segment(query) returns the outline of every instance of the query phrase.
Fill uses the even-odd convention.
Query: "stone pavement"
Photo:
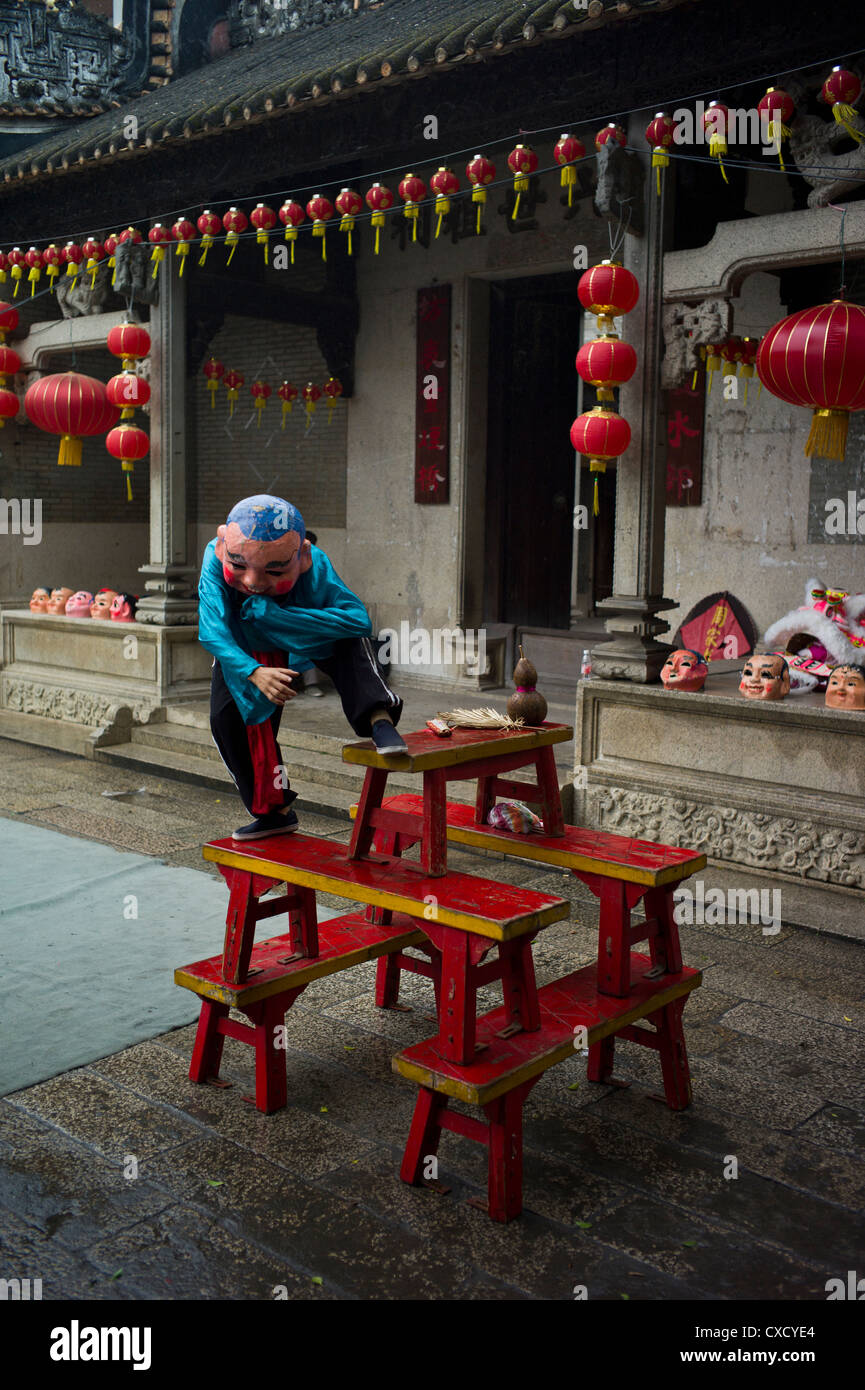
[[[696,1097],[691,1110],[676,1115],[649,1097],[660,1081],[650,1052],[620,1043],[618,1073],[634,1082],[629,1090],[587,1084],[583,1058],[552,1070],[533,1091],[525,1109],[525,1214],[503,1227],[465,1203],[485,1191],[485,1152],[457,1135],[442,1137],[439,1179],[447,1194],[404,1187],[397,1175],[415,1090],[389,1069],[392,1053],[430,1033],[431,986],[414,976],[402,988],[411,1013],[380,1012],[374,1007],[372,965],[315,983],[288,1015],[289,1107],[265,1118],[241,1099],[252,1087],[251,1051],[227,1039],[223,1074],[235,1084],[227,1091],[195,1086],[186,1077],[194,1027],[175,1030],[0,1101],[0,1277],[42,1278],[44,1299],[273,1299],[275,1289],[291,1299],[571,1299],[577,1284],[594,1300],[825,1300],[825,1282],[862,1265],[865,1182],[865,1009],[861,944],[786,928],[767,938],[756,926],[683,927],[684,959],[705,973],[684,1014]],[[3,814],[212,872],[199,857],[202,841],[229,833],[239,818],[235,797],[2,741],[0,771]],[[574,901],[572,919],[542,933],[535,954],[541,984],[594,957],[595,902],[574,879],[493,856],[453,853],[454,866],[559,893]],[[302,828],[345,841],[346,822],[307,816]]]

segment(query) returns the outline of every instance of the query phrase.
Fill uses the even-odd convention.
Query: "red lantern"
[[[232,369],[225,373],[223,378],[223,382],[227,390],[227,395],[229,402],[229,418],[233,417],[235,405],[239,397],[239,392],[240,388],[244,383],[244,379],[243,375]]]
[[[507,158],[508,165],[514,176],[513,185],[516,197],[511,220],[516,220],[518,214],[520,199],[523,193],[528,191],[530,184],[530,178],[539,165],[537,157],[530,147],[519,144],[510,153]]]
[[[817,306],[792,314],[771,328],[762,340],[756,359],[756,369],[762,383],[774,395],[787,402],[810,408],[815,412],[805,451],[807,456],[844,459],[850,411],[865,409],[865,308],[837,299],[828,304]]]
[[[437,214],[437,223],[435,237],[439,236],[443,218],[451,211],[451,198],[459,189],[459,181],[456,175],[447,167],[441,166],[430,179],[430,189],[436,195],[435,202],[435,210]]]
[[[380,232],[385,223],[386,212],[393,206],[394,196],[392,191],[385,185],[376,181],[366,193],[365,198],[366,203],[372,213],[371,224],[375,229],[375,239],[374,254],[379,255]]]
[[[66,265],[66,275],[72,279],[73,289],[77,281],[80,264],[84,258],[82,248],[70,241],[60,252],[60,261]]]
[[[759,343],[758,339],[746,337],[742,340],[741,349],[741,360],[739,373],[744,380],[744,402],[747,406],[748,397],[749,381],[755,375],[755,365]]]
[[[129,243],[134,244],[141,244],[143,240],[142,233],[133,226],[129,226],[118,236],[118,242],[121,244]]]
[[[165,256],[165,244],[171,241],[171,231],[161,223],[155,223],[149,232],[148,239],[153,247],[151,258],[153,265],[152,279],[156,279],[159,268]]]
[[[363,210],[364,203],[360,195],[352,189],[345,186],[335,200],[336,211],[341,214],[340,231],[347,234],[348,255],[353,255],[352,242],[352,233],[354,229],[356,216]]]
[[[248,219],[243,211],[235,207],[231,207],[222,220],[226,235],[226,246],[230,248],[226,266],[230,265],[238,243],[240,235],[244,232],[248,224]]]
[[[108,257],[108,263],[109,267],[112,271],[112,286],[114,285],[116,276],[116,249],[120,239],[116,235],[112,233],[105,239],[104,246],[105,253]]]
[[[723,344],[720,343],[706,345],[706,356],[707,390],[711,394],[714,373],[721,368],[722,362]]]
[[[789,124],[795,109],[793,100],[787,92],[779,88],[770,87],[758,104],[758,110],[766,139],[775,146],[781,169],[785,169],[781,148],[782,140],[790,136]]]
[[[301,205],[291,200],[287,200],[279,210],[279,217],[285,226],[285,239],[291,243],[291,265],[295,263],[295,244],[298,234],[298,229],[305,219],[305,211]]]
[[[104,256],[105,251],[102,243],[94,237],[90,235],[82,245],[82,252],[86,263],[84,268],[91,276],[91,290],[95,289],[95,282],[98,266]],[[47,253],[43,253],[43,258]]]
[[[254,400],[254,407],[257,413],[257,427],[260,428],[261,423],[262,413],[266,405],[267,400],[272,393],[272,388],[265,382],[257,380],[252,384],[250,389]]]
[[[570,438],[575,451],[589,458],[590,472],[595,473],[593,496],[593,513],[598,516],[598,474],[605,472],[608,460],[621,456],[630,443],[631,433],[628,423],[614,411],[600,406],[579,416],[572,424]]]
[[[586,151],[581,141],[571,134],[563,133],[556,144],[553,151],[556,162],[562,167],[561,178],[561,186],[568,189],[568,207],[572,206],[573,196],[573,190],[577,180],[577,174],[573,164],[585,157]]]
[[[301,394],[305,404],[305,408],[307,415],[307,430],[312,422],[312,417],[316,408],[316,402],[321,398],[322,392],[318,386],[310,382],[303,389]]]
[[[250,222],[256,230],[256,242],[264,247],[264,263],[268,265],[268,253],[269,233],[276,224],[277,218],[276,214],[272,208],[265,204],[259,202],[250,215]]]
[[[129,370],[125,371],[110,378],[106,385],[106,393],[110,402],[121,409],[121,420],[132,418],[135,408],[147,404],[151,395],[149,383]]]
[[[198,266],[204,266],[209,250],[213,246],[216,236],[222,228],[222,222],[218,215],[206,209],[197,219],[197,228],[202,237],[202,253],[198,261]]]
[[[58,457],[58,465],[81,466],[81,437],[101,434],[118,422],[119,411],[109,402],[103,382],[90,377],[70,371],[44,377],[29,387],[25,395],[24,406],[28,417],[39,429],[62,435]]]
[[[709,138],[709,152],[711,157],[718,159],[719,167],[725,182],[729,182],[723,162],[723,157],[728,151],[727,133],[729,128],[729,110],[724,103],[713,100],[703,114],[703,126],[704,132]]]
[[[479,153],[473,156],[466,167],[466,175],[473,188],[471,201],[477,205],[477,222],[476,226],[477,234],[481,234],[483,207],[486,201],[486,186],[494,181],[496,174],[496,166],[483,155]]]
[[[204,365],[203,372],[207,379],[207,389],[211,396],[211,407],[215,409],[215,397],[219,387],[220,378],[222,378],[225,370],[222,362],[211,356]]]
[[[0,428],[6,419],[12,419],[17,415],[20,404],[17,397],[12,391],[5,389],[6,377],[13,376],[20,370],[21,360],[19,356],[13,349],[6,347],[0,342]],[[2,327],[3,320],[0,316],[0,340],[6,335]],[[8,313],[15,315],[15,322],[17,322],[17,311],[7,309]],[[0,305],[0,314],[8,308],[4,305]]]
[[[284,380],[276,392],[282,401],[281,422],[281,428],[285,430],[285,424],[286,416],[292,412],[293,401],[298,397],[298,390],[293,384]]]
[[[334,208],[330,201],[322,194],[316,194],[308,203],[306,209],[307,215],[313,220],[312,235],[321,239],[322,245],[322,259],[326,261],[326,223],[334,217]]]
[[[132,492],[131,479],[135,461],[142,459],[149,451],[149,438],[143,430],[133,425],[121,424],[110,431],[106,439],[106,446],[110,454],[121,461],[127,484],[127,500],[131,501],[133,496]]]
[[[19,315],[17,309],[13,306],[0,302],[0,343],[5,339],[6,334],[13,332],[18,325],[19,319]]]
[[[724,364],[722,372],[723,377],[736,377],[738,372],[738,365],[742,357],[742,340],[731,336],[721,347],[721,357]]]
[[[180,257],[179,276],[183,275],[190,246],[190,241],[195,237],[196,226],[188,218],[179,218],[172,226],[171,232],[174,239],[177,243],[175,255]]]
[[[624,148],[627,144],[627,132],[621,125],[611,121],[595,135],[595,146],[598,151],[608,143],[613,142]]]
[[[399,195],[405,203],[403,216],[412,222],[412,240],[417,241],[417,225],[419,214],[419,203],[426,197],[426,187],[422,180],[412,172],[408,172],[398,186]]]
[[[656,185],[658,197],[661,192],[661,169],[669,166],[669,156],[667,152],[673,145],[675,133],[675,123],[670,115],[664,112],[658,112],[646,128],[645,135],[646,140],[652,147],[652,166],[656,171]]]
[[[114,355],[123,358],[123,368],[133,368],[136,359],[146,357],[150,350],[151,342],[149,334],[145,328],[135,323],[125,322],[112,328],[107,335],[108,350]]]
[[[54,283],[59,275],[60,257],[60,249],[53,243],[42,251],[41,260],[46,272],[49,282],[49,292],[54,293]]]
[[[18,397],[13,392],[6,389],[0,388],[0,428],[2,428],[6,420],[13,420],[17,415],[20,407],[20,403]]]
[[[22,268],[25,263],[25,256],[19,247],[14,247],[7,255],[7,260],[10,270],[11,277],[15,283],[13,294],[13,298],[17,297],[18,292],[23,274]]]
[[[576,356],[576,370],[583,380],[596,388],[599,401],[610,401],[614,399],[613,388],[629,381],[637,367],[637,357],[634,348],[612,335],[593,340],[582,346]]]
[[[0,252],[0,283],[5,283],[7,276],[6,272],[9,264],[7,254],[1,251]]]
[[[25,262],[29,268],[28,280],[31,284],[31,298],[35,293],[36,285],[41,278],[42,264],[42,256],[40,251],[36,248],[31,246],[25,256]]]
[[[860,129],[852,123],[858,118],[854,106],[861,92],[861,83],[857,75],[836,65],[824,83],[821,93],[821,98],[826,104],[831,104],[834,118],[857,143],[862,143],[865,137]]]
[[[343,393],[343,387],[339,380],[332,376],[325,382],[323,390],[328,399],[328,423],[330,425],[334,408],[337,400]]]
[[[618,263],[607,260],[583,273],[578,284],[578,296],[583,307],[589,312],[599,316],[598,326],[601,333],[612,333],[614,317],[629,313],[639,300],[639,285],[635,276]]]
[[[5,376],[13,376],[21,369],[21,360],[19,355],[12,349],[4,345],[0,345],[0,386],[5,385]]]

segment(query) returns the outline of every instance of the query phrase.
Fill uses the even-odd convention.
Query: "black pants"
[[[332,656],[315,663],[333,682],[340,696],[346,718],[358,737],[371,736],[370,713],[377,708],[386,708],[397,725],[404,705],[383,680],[371,641],[368,637],[345,639],[334,644]],[[251,814],[255,791],[252,759],[245,724],[226,684],[219,662],[214,660],[212,675],[210,723],[215,744],[225,764],[231,773],[243,802]],[[284,706],[275,705],[270,719],[276,740]],[[290,805],[296,798],[296,793],[286,786],[283,805]],[[277,758],[282,765],[282,755],[277,742]]]

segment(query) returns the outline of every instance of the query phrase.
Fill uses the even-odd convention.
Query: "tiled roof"
[[[120,157],[127,159],[144,155],[166,146],[277,117],[361,91],[462,65],[471,69],[475,61],[528,45],[673,8],[687,0],[577,0],[497,4],[492,0],[385,0],[381,7],[324,26],[253,43],[104,115],[65,128],[19,151],[0,164],[0,174],[7,187]],[[130,116],[138,120],[137,137],[126,138]]]

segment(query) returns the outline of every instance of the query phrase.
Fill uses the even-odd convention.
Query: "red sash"
[[[252,810],[254,816],[263,816],[285,804],[285,788],[276,784],[281,769],[271,717],[262,722],[246,726],[248,740],[253,769],[254,787]],[[261,667],[286,667],[285,655],[279,652],[253,653],[254,657]]]

